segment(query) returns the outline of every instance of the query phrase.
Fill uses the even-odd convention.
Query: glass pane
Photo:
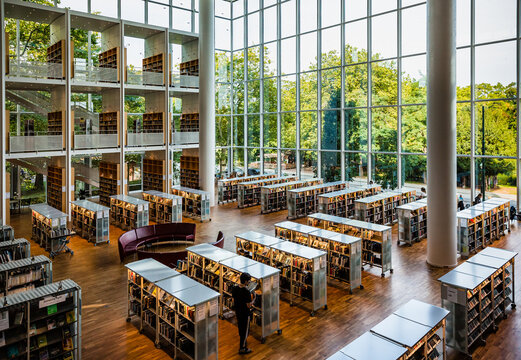
[[[326,150],[341,150],[341,112],[338,110],[334,110],[332,111],[322,111],[321,132],[321,149]]]
[[[300,151],[300,177],[303,179],[311,178],[315,178],[318,176],[317,161],[317,151]]]
[[[471,198],[470,179],[470,157],[457,157],[457,186],[458,196],[462,195],[466,204],[471,204],[472,200]]]
[[[244,50],[239,51],[233,52],[233,80],[236,81],[240,80],[244,80]]]
[[[264,134],[264,147],[268,147],[277,148],[277,114],[264,114],[264,129],[263,127]]]
[[[260,43],[260,36],[259,32],[260,30],[259,26],[260,26],[259,22],[260,20],[259,12],[255,12],[255,13],[248,15],[248,46],[256,45]]]
[[[426,5],[422,5],[402,10],[402,55],[406,55],[426,52],[426,33],[427,29],[426,22]]]
[[[232,39],[233,45],[233,49],[235,50],[244,48],[244,18],[241,18],[233,20]]]
[[[316,110],[317,108],[318,97],[317,84],[317,72],[310,72],[306,73],[302,73],[300,76],[300,106],[301,110]]]
[[[68,8],[72,10],[80,11],[84,12],[88,12],[88,0],[61,0],[58,4],[58,6],[64,8]]]
[[[278,50],[276,42],[272,42],[264,45],[264,77],[269,77],[277,75],[277,52]]]
[[[281,41],[281,72],[284,76],[284,74],[291,74],[296,72],[296,41],[295,37],[292,38],[286,39]]]
[[[322,178],[324,182],[330,182],[337,181],[341,180],[341,154],[338,152],[329,152],[321,151],[321,170]]]
[[[233,2],[232,3],[232,14],[234,18],[244,15],[244,0],[237,0]]]
[[[516,118],[517,114],[516,107],[516,103],[513,99],[512,101],[489,101],[476,103],[475,107],[476,141],[476,155],[482,155],[509,156],[516,157]]]
[[[367,109],[350,109],[345,111],[345,146],[346,150],[367,150],[367,137],[368,133],[367,128],[368,128],[367,117]]]
[[[488,199],[492,197],[499,197],[509,199],[516,202],[517,186],[516,163],[514,159],[488,158],[478,158],[475,163],[476,175],[476,193],[482,193],[483,199]],[[483,188],[483,183],[486,183],[486,188]]]
[[[148,23],[158,26],[165,27],[169,28],[169,19],[168,14],[169,8],[168,4],[166,5],[157,4],[149,2],[148,5]],[[127,2],[125,2],[125,6],[122,6],[122,12],[123,8],[127,7]]]
[[[322,107],[324,109],[341,108],[341,68],[334,68],[336,69],[323,70],[322,73],[321,85]]]
[[[215,50],[215,57],[216,71],[215,76],[217,82],[231,82],[231,53],[226,51],[219,51]]]
[[[228,173],[227,169],[228,165],[228,158],[229,154],[228,149],[218,149],[216,152],[216,158],[215,156],[216,164],[216,177],[219,178],[223,178],[227,177]]]
[[[296,0],[291,0],[281,4],[280,9],[281,7],[281,38],[293,36],[296,34]],[[269,26],[276,26],[276,22],[272,24],[269,24]]]
[[[281,113],[281,148],[296,148],[296,117],[295,113]]]
[[[427,106],[404,106],[402,109],[402,151],[405,152],[426,153],[427,141],[427,130],[426,126],[427,116]]]
[[[259,10],[259,0],[248,0],[247,3],[247,9],[248,13],[250,13]]]
[[[345,0],[345,21],[348,21],[360,18],[367,17],[367,3],[366,1],[354,0]]]
[[[216,84],[216,113],[221,114],[227,114],[231,113],[231,85],[223,84]]]
[[[248,113],[259,113],[260,111],[260,81],[252,81],[248,82]]]
[[[215,15],[217,16],[221,16],[226,18],[230,18],[231,14],[231,5],[229,1],[225,0],[215,0]]]
[[[373,181],[381,185],[385,189],[387,188],[392,189],[396,188],[398,184],[397,181],[397,155],[379,154],[372,154],[372,171]]]
[[[425,0],[402,0],[401,5],[403,7],[404,7],[412,5],[419,3],[425,2]]]
[[[402,157],[402,185],[416,189],[419,194],[422,188],[426,188],[427,180],[427,156],[411,155],[407,155]]]
[[[466,100],[470,100],[471,96],[471,90],[470,86],[471,80],[471,67],[470,52],[470,48],[466,48],[464,49],[458,49],[457,52],[456,67],[457,65],[456,74],[457,96],[457,101]]]
[[[277,84],[275,78],[272,78],[264,80],[264,88],[263,90],[264,96],[263,100],[264,104],[264,112],[277,112]]]
[[[302,33],[314,30],[317,28],[317,0],[300,0],[300,29],[301,33]]]
[[[233,161],[232,176],[233,178],[233,174],[235,174],[241,177],[244,173],[244,148],[234,148],[233,151]]]
[[[389,11],[397,8],[397,1],[395,0],[371,0],[371,4],[372,14],[377,14],[383,12]]]
[[[372,143],[373,151],[396,151],[397,145],[397,107],[386,107],[384,108],[372,108]]]
[[[345,51],[345,64],[363,62],[367,61],[367,20],[361,20],[355,22],[349,23],[345,25],[345,36],[346,40]]]
[[[191,9],[191,0],[172,0],[172,5],[177,7],[181,7],[187,9]],[[162,0],[165,1],[167,0]],[[168,3],[167,1],[166,3]]]
[[[258,46],[256,47],[248,48],[248,79],[259,79],[261,74],[260,53],[260,47]]]
[[[475,55],[476,73],[475,77],[476,89],[476,98],[483,99],[515,97],[516,91],[516,42],[513,41],[488,45],[475,47]]]
[[[230,117],[228,116],[217,116],[216,119],[216,146],[229,146],[230,144],[230,140],[229,136],[230,132]]]
[[[346,171],[345,180],[348,181],[355,181],[361,185],[363,184],[367,184],[367,154],[363,153],[349,153],[345,153],[345,173]]]
[[[117,4],[117,0],[91,0],[91,13],[94,14],[106,16],[116,18],[118,17]]]
[[[278,161],[277,156],[277,150],[268,149],[264,149],[264,173],[267,174],[273,174],[277,172],[277,165]]]
[[[287,76],[281,77],[281,107],[282,111],[296,111],[296,76],[294,75]]]
[[[231,50],[231,21],[227,20],[216,17],[215,20],[215,45],[216,49]]]
[[[341,5],[340,0],[328,0],[326,1],[322,1],[322,28],[341,23]]]
[[[402,103],[406,104],[411,103],[419,104],[422,103],[426,103],[426,90],[427,92],[426,83],[427,79],[426,70],[426,55],[420,55],[418,56],[408,57],[402,59]]]
[[[475,21],[476,25],[475,30],[475,42],[480,43],[511,38],[516,38],[516,10],[517,12],[516,0],[503,0],[499,2],[496,0],[475,0]]]
[[[244,117],[242,116],[234,116],[233,119],[233,136],[234,138],[233,145],[238,146],[244,146]]]
[[[317,112],[300,112],[300,148],[305,149],[317,149]]]
[[[456,44],[458,47],[463,46],[470,45],[471,41],[471,0],[459,0],[456,2],[457,10],[457,16],[456,27],[457,25],[456,34]]]
[[[457,145],[457,154],[467,155],[470,154],[471,140],[470,136],[471,130],[471,107],[470,103],[458,103],[457,106]]]
[[[313,32],[300,36],[300,70],[305,71],[313,69],[317,69],[317,32]]]
[[[285,150],[281,151],[281,172],[283,176],[295,176],[296,174],[296,151],[294,150]]]
[[[264,25],[263,29],[264,33],[264,42],[273,41],[277,39],[277,7],[275,6],[264,10]]]
[[[367,64],[357,65],[349,66],[345,68],[345,82],[346,80],[345,89],[346,103],[345,107],[358,107],[367,105]]]
[[[144,10],[145,2],[142,0],[128,0],[128,6],[121,6],[121,15],[122,19],[143,23],[144,23]],[[167,22],[166,28],[169,26],[168,21],[168,15],[166,16]],[[149,24],[151,17],[149,14]],[[150,11],[150,6],[149,9]]]
[[[192,15],[191,11],[182,10],[175,8],[172,9],[173,28],[177,30],[181,30],[190,32],[191,30],[192,32],[192,18],[191,20]]]
[[[234,113],[239,114],[245,113],[244,112],[244,93],[245,89],[244,86],[244,82],[239,82],[237,83],[233,83],[233,107]]]
[[[255,149],[249,148],[247,149],[248,153],[248,175],[256,175],[260,174],[260,149],[254,148]]]
[[[392,105],[397,103],[397,71],[396,62],[394,61],[384,61],[373,63],[371,64],[372,72],[372,80],[373,84],[372,89],[372,105]]]
[[[341,29],[340,25],[335,27],[322,30],[322,44],[321,63],[321,67],[324,68],[339,66],[341,65]]]
[[[396,12],[390,13],[378,16],[372,18],[372,58],[375,59],[391,58],[397,56],[397,17]],[[384,1],[388,3],[388,0]]]

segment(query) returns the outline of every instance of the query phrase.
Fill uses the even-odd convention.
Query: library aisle
[[[426,263],[426,240],[409,247],[398,247],[394,240],[392,244],[394,274],[382,279],[378,273],[362,272],[362,281],[365,289],[350,295],[343,285],[334,281],[328,281],[327,297],[328,311],[318,311],[315,317],[310,317],[307,304],[290,307],[289,301],[280,300],[280,326],[283,331],[282,335],[267,337],[265,345],[257,338],[250,336],[249,345],[253,352],[246,356],[237,354],[238,335],[236,326],[227,321],[219,320],[219,359],[325,359],[379,323],[397,309],[413,298],[436,306],[441,306],[440,283],[436,280],[450,270],[446,269],[430,268]],[[156,349],[148,337],[139,334],[135,324],[126,322],[127,312],[127,269],[120,263],[117,250],[117,240],[124,230],[110,225],[110,244],[101,244],[95,247],[79,237],[72,238],[70,245],[75,255],[61,254],[53,260],[53,281],[71,278],[82,287],[82,333],[83,359],[164,359],[168,356],[162,350]],[[259,216],[259,209],[255,207],[241,210],[233,203],[212,207],[212,221],[204,223],[197,222],[196,243],[214,241],[219,229],[225,234],[225,249],[235,252],[235,235],[250,230],[273,235],[273,224],[286,220],[287,212],[283,211]],[[509,312],[508,318],[502,322],[497,332],[487,336],[487,346],[476,348],[473,359],[521,359],[518,335],[521,331],[521,314],[517,311]],[[495,242],[492,246],[514,251],[521,251],[521,223],[512,225],[512,232]],[[12,216],[11,222],[17,237],[31,237],[30,212]],[[34,255],[46,255],[43,249],[31,241],[31,250]],[[447,347],[449,360],[460,359],[462,355]],[[397,238],[398,224],[393,225],[393,239]],[[516,286],[516,296],[521,296],[521,287]],[[298,223],[305,223],[305,219],[298,219]],[[184,222],[195,222],[185,217]],[[520,272],[516,266],[517,278]]]

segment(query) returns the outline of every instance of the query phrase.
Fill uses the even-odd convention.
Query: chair
[[[224,235],[221,230],[218,234],[217,237],[217,241],[211,244],[213,245],[220,248],[223,248],[224,244]]]

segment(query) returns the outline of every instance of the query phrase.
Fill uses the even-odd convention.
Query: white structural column
[[[427,228],[428,232],[427,263],[436,266],[453,266],[457,264],[457,228],[456,207],[457,203],[456,184],[456,0],[427,0],[427,41],[428,45],[427,56],[427,72],[428,76],[427,99],[427,174],[428,182],[427,189],[428,199]]]
[[[199,27],[199,108],[200,115],[199,126],[199,162],[200,184],[202,190],[207,191],[210,195],[210,203],[212,207],[215,203],[215,191],[214,187],[215,171],[215,70],[214,47],[214,0],[202,0],[200,4]]]

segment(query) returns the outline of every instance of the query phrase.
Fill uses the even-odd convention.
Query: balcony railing
[[[48,79],[63,79],[63,67],[61,63],[52,63],[33,61],[10,59],[9,62],[9,71],[8,75],[16,77]]]
[[[199,142],[199,132],[181,132],[177,131],[172,133],[172,141],[173,145],[179,145],[198,144]]]
[[[118,134],[114,133],[104,134],[97,133],[93,134],[74,134],[74,149],[90,149],[109,148],[118,147]]]
[[[164,145],[165,141],[163,132],[127,132],[127,146],[131,147],[142,146],[153,146]]]
[[[198,89],[199,87],[199,76],[181,75],[178,73],[172,73],[171,76],[170,82],[170,86],[176,88],[189,88]]]
[[[36,135],[32,136],[23,136],[9,135],[9,153],[33,152],[54,151],[58,151],[63,150],[63,141],[64,139],[62,135],[53,135],[41,134],[37,133]]]
[[[75,61],[74,68],[74,81],[97,82],[112,82],[116,83],[118,80],[118,70],[115,68],[105,68],[92,65],[87,65],[83,63],[76,63]]]
[[[138,68],[128,68],[127,73],[127,84],[134,85],[143,85],[164,86],[164,76],[162,72],[156,72],[144,71]]]

